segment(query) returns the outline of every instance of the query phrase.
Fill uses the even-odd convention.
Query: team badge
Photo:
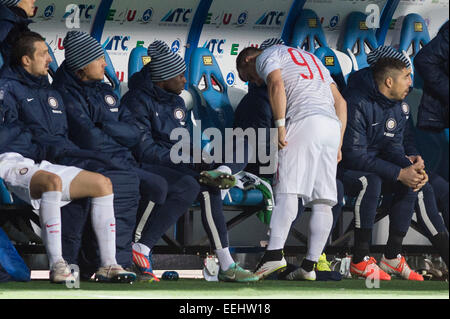
[[[22,175],[24,175],[28,173],[28,168],[23,168],[21,169],[20,169],[19,173]]]
[[[386,128],[388,131],[392,131],[396,129],[397,124],[396,120],[392,118],[389,118],[386,123]]]
[[[58,105],[58,101],[57,99],[53,97],[49,97],[48,100],[48,104],[49,104],[51,108],[56,109],[58,108],[59,104]]]
[[[184,120],[185,116],[185,112],[180,108],[178,108],[174,110],[174,116],[176,119],[181,121]]]
[[[116,99],[112,96],[110,95],[106,95],[105,98],[104,97],[106,103],[110,106],[115,106],[116,103]]]
[[[410,111],[409,105],[405,102],[403,102],[402,105],[402,110],[405,115],[409,115]]]

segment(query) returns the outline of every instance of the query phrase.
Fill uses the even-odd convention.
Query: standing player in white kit
[[[340,93],[329,72],[315,56],[303,50],[281,45],[276,45],[263,51],[252,47],[244,49],[239,55],[236,61],[240,79],[261,85],[264,81],[267,85],[270,103],[278,132],[278,170],[274,182],[275,204],[270,225],[270,238],[268,247],[256,270],[256,274],[263,278],[286,267],[286,261],[283,255],[283,249],[292,223],[296,217],[298,208],[298,197],[302,198],[304,205],[313,209],[309,224],[308,245],[308,252],[300,268],[293,273],[291,279],[315,280],[316,276],[314,269],[328,238],[333,222],[332,208],[337,202],[336,177],[337,163],[342,159],[341,148],[346,125],[347,113],[346,103]]]
[[[43,240],[49,260],[50,268],[50,281],[56,283],[63,283],[67,281],[75,280],[68,265],[62,256],[61,231],[61,207],[76,199],[91,197],[91,216],[92,224],[99,246],[101,265],[95,275],[96,281],[107,282],[130,282],[135,280],[136,276],[133,272],[128,272],[118,265],[115,256],[116,252],[115,235],[115,222],[113,200],[114,195],[111,181],[103,175],[83,170],[78,167],[57,165],[44,161],[38,164],[31,160],[17,153],[8,152],[0,154],[0,178],[4,180],[9,190],[21,199],[30,204],[35,209],[39,210],[39,214]]]

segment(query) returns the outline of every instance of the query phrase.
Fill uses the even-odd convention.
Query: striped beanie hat
[[[93,61],[99,58],[105,54],[103,49],[101,45],[92,37],[88,34],[84,32],[78,31],[69,31],[64,39],[63,44],[65,51],[65,60],[68,67],[71,71],[75,72],[79,70]]]
[[[9,7],[17,6],[17,4],[21,1],[19,0],[0,0],[0,4],[2,4]]]
[[[411,68],[411,63],[409,59],[402,53],[389,46],[381,46],[376,49],[370,52],[367,56],[367,61],[370,66],[372,66],[381,58],[391,58],[399,60],[405,63],[407,68]]]
[[[148,54],[152,60],[148,63],[152,77],[152,81],[159,82],[167,80],[177,76],[185,72],[186,68],[186,65],[183,58],[178,54],[173,52],[165,42],[158,40],[150,44],[148,48]]]
[[[270,38],[263,41],[264,42],[260,45],[260,49],[263,50],[268,48],[274,45],[283,45],[286,43],[280,38]]]

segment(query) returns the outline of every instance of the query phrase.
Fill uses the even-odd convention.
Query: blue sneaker
[[[148,256],[138,252],[136,250],[132,249],[133,261],[134,263],[137,267],[139,271],[143,276],[139,276],[142,278],[145,277],[149,279],[144,281],[152,282],[155,281],[155,282],[159,282],[160,281],[153,272],[152,265],[151,252]]]

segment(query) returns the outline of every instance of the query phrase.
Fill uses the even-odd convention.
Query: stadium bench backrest
[[[331,75],[338,86],[339,90],[342,91],[346,85],[346,81],[344,76],[342,70],[340,63],[335,53],[331,48],[327,47],[322,47],[318,49],[314,53],[321,61],[327,68],[330,72]]]
[[[58,68],[57,60],[56,59],[54,55],[53,51],[50,46],[46,43],[49,51],[49,53],[52,59],[52,61],[49,65],[49,73],[52,78],[53,78]]]
[[[325,35],[323,31],[321,23],[317,15],[314,11],[309,9],[304,9],[301,13],[297,19],[296,23],[292,32],[292,38],[289,45],[293,47],[297,47],[307,51],[313,53],[319,48],[328,46]]]
[[[420,15],[413,13],[406,15],[403,21],[401,30],[400,37],[399,51],[404,53],[411,61],[413,68],[413,86],[416,88],[423,88],[423,81],[414,71],[413,61],[415,56],[420,50],[424,46],[430,41],[430,39],[428,31],[427,26],[424,20]]]
[[[106,50],[104,49],[105,58],[107,65],[105,69],[105,75],[108,80],[110,83],[114,91],[118,97],[121,97],[120,84],[120,82],[118,78],[112,62]]]
[[[349,14],[346,20],[338,42],[338,49],[351,57],[353,64],[353,71],[359,70],[368,66],[367,59],[367,54],[378,47],[375,31],[375,29],[369,29],[366,23],[367,15],[361,12],[355,11]]]
[[[146,64],[150,61],[150,57],[148,56],[148,52],[147,48],[141,46],[137,46],[139,47],[136,47],[131,51],[128,63],[128,79],[130,79],[133,74],[140,71],[143,67]]]
[[[203,133],[205,129],[213,127],[218,128],[224,137],[224,129],[233,127],[234,113],[228,95],[226,83],[222,75],[219,65],[211,52],[206,48],[196,48],[191,56],[190,65],[190,70],[188,82],[188,87],[194,99],[194,103],[191,116],[197,121],[201,119],[201,128]],[[209,138],[202,138],[202,150],[209,142]],[[194,122],[189,125],[195,125]]]

